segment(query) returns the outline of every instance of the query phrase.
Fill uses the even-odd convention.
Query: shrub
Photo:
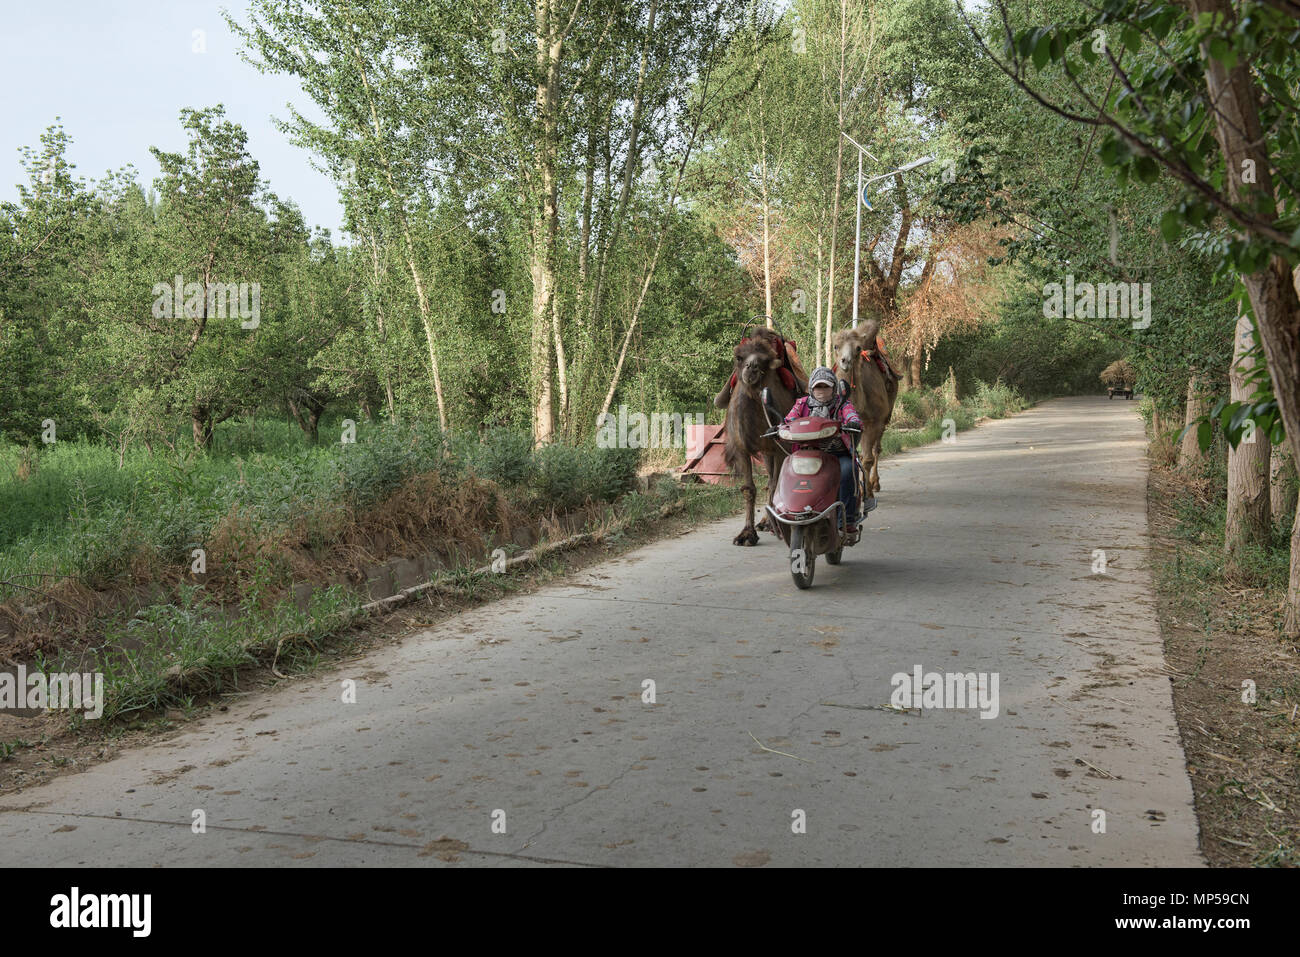
[[[401,424],[377,424],[369,427],[367,441],[340,446],[338,450],[339,471],[343,495],[358,508],[370,507],[388,497],[412,475],[422,471],[436,471],[443,462],[445,446],[441,433],[435,428],[406,426]]]
[[[1000,418],[1024,408],[1025,404],[1023,399],[1015,389],[999,380],[992,385],[977,380],[974,392],[970,399],[970,406],[977,415]]]
[[[635,449],[601,449],[590,446],[575,447],[553,444],[541,448],[534,452],[536,467],[532,483],[533,490],[542,504],[562,509],[578,507],[588,500],[607,501],[615,498],[632,487],[639,461],[639,451]]]
[[[922,423],[928,416],[925,410],[926,402],[926,397],[924,392],[920,390],[911,390],[898,394],[897,403],[900,409],[908,419]]]
[[[470,462],[473,469],[480,477],[491,480],[502,486],[525,486],[530,482],[536,470],[531,437],[528,433],[506,429],[492,429],[470,450]]]

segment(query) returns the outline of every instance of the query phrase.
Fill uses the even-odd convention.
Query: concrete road
[[[733,518],[616,558],[542,591],[470,611],[336,673],[298,679],[199,722],[171,739],[0,800],[1,865],[935,865],[1201,865],[1189,780],[1171,706],[1147,561],[1144,436],[1133,402],[1061,399],[886,462],[879,508],[840,568],[819,562],[811,591],[794,589],[782,547],[770,536],[748,549],[729,544],[741,523]],[[891,710],[892,675],[921,671],[996,675],[999,707]],[[356,681],[356,703],[341,702],[344,678]],[[195,811],[203,811],[207,831],[194,834]]]

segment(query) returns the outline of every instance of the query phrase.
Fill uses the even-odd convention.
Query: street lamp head
[[[933,162],[935,157],[927,155],[912,161],[898,168],[898,172],[906,172],[927,164]]]
[[[925,156],[909,162],[895,169],[868,178],[865,182],[868,183],[900,174],[908,172],[934,161],[934,156]]]

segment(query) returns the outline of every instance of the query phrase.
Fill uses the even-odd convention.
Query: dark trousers
[[[846,514],[849,521],[855,523],[859,519],[855,475],[855,468],[853,456],[847,451],[837,453],[840,466],[840,488],[839,497],[845,504]]]

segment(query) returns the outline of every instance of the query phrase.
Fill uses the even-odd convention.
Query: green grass
[[[887,455],[941,440],[946,427],[945,420],[950,420],[955,431],[969,430],[981,417],[1002,418],[1027,408],[1028,403],[1014,388],[999,382],[992,385],[976,381],[975,390],[954,404],[950,402],[941,388],[908,391],[899,394],[891,421],[881,441],[882,454]]]
[[[237,509],[248,516],[253,530],[271,535],[295,522],[328,529],[330,515],[340,509],[355,512],[379,505],[411,475],[435,470],[448,479],[469,472],[499,484],[514,503],[527,510],[568,509],[589,501],[612,501],[629,489],[639,462],[637,450],[552,445],[534,452],[528,434],[498,428],[482,435],[442,434],[434,427],[358,422],[356,445],[340,444],[341,418],[327,418],[320,426],[321,443],[314,446],[293,422],[271,419],[226,422],[217,427],[211,452],[196,453],[179,434],[174,450],[129,448],[119,467],[118,451],[108,445],[85,440],[63,441],[34,452],[0,442],[0,602],[66,577],[99,588],[112,587],[134,564],[157,569],[183,567],[221,519]],[[886,454],[940,439],[946,417],[961,431],[981,416],[1002,416],[1025,406],[1023,400],[1009,387],[979,383],[972,394],[950,409],[939,389],[903,393],[882,445]],[[26,454],[35,468],[26,480],[15,477]],[[312,543],[327,547],[328,535]]]
[[[0,740],[0,762],[11,760],[14,754],[22,748],[32,747],[34,743],[21,739],[14,739],[16,740],[6,742]]]
[[[314,668],[328,643],[355,622],[362,599],[340,586],[316,591],[305,611],[279,590],[290,581],[276,534],[305,527],[312,545],[328,548],[343,519],[380,509],[410,478],[435,473],[445,489],[464,477],[492,481],[520,513],[537,515],[594,503],[603,504],[602,525],[615,527],[614,540],[653,520],[668,502],[709,518],[735,510],[738,496],[732,488],[688,488],[666,480],[644,495],[632,491],[639,463],[638,450],[553,445],[534,451],[528,434],[496,429],[482,434],[451,434],[423,425],[358,423],[355,445],[324,440],[341,431],[322,425],[322,443],[314,446],[291,423],[261,421],[255,434],[244,422],[219,426],[212,451],[200,454],[184,444],[173,449],[130,449],[119,463],[117,450],[89,441],[65,441],[34,451],[0,443],[0,601],[28,595],[65,576],[102,589],[149,571],[187,569],[193,548],[205,547],[219,524],[225,538],[224,555],[241,564],[234,574],[236,601],[183,582],[170,594],[117,616],[93,622],[94,648],[68,646],[50,661],[39,655],[33,667],[48,671],[98,671],[104,675],[106,722],[173,708],[192,709],[195,697],[233,688],[250,668],[274,664],[278,672]],[[511,575],[481,576],[460,568],[449,574],[464,598],[484,601],[511,589]],[[272,545],[270,550],[231,545],[232,534]],[[23,479],[17,474],[24,460],[35,466]],[[0,761],[12,753],[17,743],[0,748]]]
[[[359,604],[357,597],[336,586],[314,592],[308,609],[302,611],[289,599],[263,609],[251,601],[234,610],[221,608],[205,596],[200,586],[183,586],[177,603],[149,605],[109,625],[90,662],[77,661],[76,668],[104,674],[104,710],[101,719],[108,722],[136,712],[149,712],[173,707],[192,708],[194,695],[218,692],[237,685],[241,669],[278,658],[288,664],[303,653],[304,646],[318,651],[320,643],[338,634],[352,619]],[[49,670],[73,670],[75,663],[69,662]]]
[[[74,578],[100,589],[114,584],[135,564],[157,569],[187,565],[193,549],[203,546],[219,521],[237,509],[248,518],[252,531],[271,536],[297,522],[328,529],[326,517],[339,510],[356,513],[382,504],[406,479],[424,472],[439,472],[447,481],[467,472],[498,482],[513,502],[525,509],[572,508],[588,500],[611,501],[632,486],[638,463],[636,451],[555,445],[533,452],[528,435],[496,429],[483,436],[445,434],[426,426],[358,423],[355,445],[324,441],[340,431],[322,426],[322,444],[314,447],[292,423],[261,421],[253,435],[243,423],[224,424],[217,430],[213,452],[199,454],[180,444],[177,451],[130,449],[119,467],[117,450],[89,441],[60,442],[31,456],[35,470],[24,480],[16,476],[26,450],[0,444],[0,602],[62,578]]]
[[[1218,605],[1209,586],[1224,584],[1224,541],[1226,522],[1226,494],[1219,494],[1210,504],[1187,493],[1174,499],[1173,506],[1177,522],[1172,533],[1180,546],[1162,571],[1163,581],[1172,591],[1197,607],[1215,613],[1217,629],[1232,630],[1219,618]],[[1236,583],[1286,592],[1289,575],[1290,541],[1293,512],[1274,519],[1266,542],[1248,546],[1239,552],[1233,576]],[[1226,472],[1222,478],[1226,489]]]
[[[104,674],[104,710],[100,720],[107,723],[173,708],[192,710],[195,697],[239,687],[240,676],[259,666],[272,666],[280,673],[312,670],[361,614],[361,599],[338,585],[314,592],[305,611],[286,598],[264,607],[252,596],[238,608],[221,608],[198,586],[182,585],[175,601],[148,605],[109,623],[90,660],[38,661],[35,668],[45,671],[96,671]],[[615,545],[651,525],[669,505],[693,520],[711,520],[735,513],[740,494],[734,488],[704,485],[686,486],[666,478],[644,494],[632,492],[604,507],[597,523],[612,529],[605,540]],[[459,567],[443,575],[444,584],[470,601],[488,601],[520,587],[527,578],[514,574],[476,574],[468,567]],[[555,557],[546,557],[541,564],[552,572],[563,570]],[[14,742],[14,747],[0,746],[0,761],[23,742]],[[86,720],[73,712],[68,717],[75,727]]]

